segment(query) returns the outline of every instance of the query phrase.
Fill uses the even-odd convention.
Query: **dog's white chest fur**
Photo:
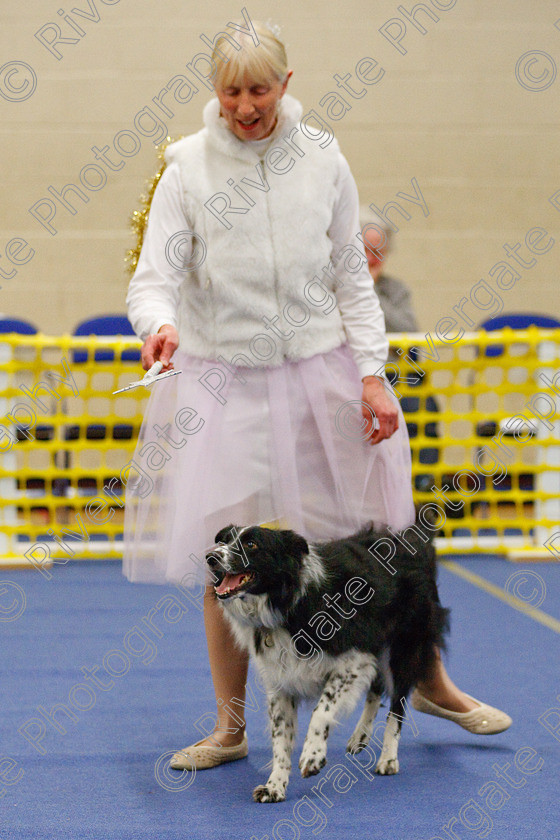
[[[329,674],[340,665],[341,656],[335,657],[318,650],[305,659],[294,650],[292,637],[286,629],[274,625],[278,620],[271,610],[263,607],[263,601],[259,598],[252,599],[250,596],[230,603],[225,613],[229,621],[238,644],[252,655],[269,694],[280,691],[296,696],[315,697],[319,695]],[[366,688],[377,670],[377,659],[370,654],[352,650],[343,655],[350,672],[356,674],[357,695]],[[262,643],[258,652],[255,647],[254,632],[255,617],[258,612],[262,635]]]
[[[264,636],[263,644],[260,652],[254,654],[256,663],[268,691],[283,691],[294,696],[317,697],[320,693],[328,676],[340,662],[340,657],[335,658],[321,651],[320,654],[314,653],[308,658],[303,658],[294,652],[292,638],[286,630],[278,628]],[[361,668],[368,670],[370,682],[375,668],[375,658],[369,654],[362,654],[357,651],[350,651],[345,656],[350,667],[358,674]]]

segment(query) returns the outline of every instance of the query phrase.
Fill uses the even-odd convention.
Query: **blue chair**
[[[35,335],[38,331],[36,327],[32,324],[30,322],[19,319],[5,318],[0,318],[0,334],[12,333],[16,333],[24,335]]]
[[[519,330],[526,329],[530,326],[537,326],[545,329],[547,328],[554,329],[560,327],[560,321],[553,317],[531,313],[506,313],[491,317],[480,324],[479,329],[483,329],[486,331],[494,331],[508,327]]]
[[[77,325],[73,333],[74,336],[131,336],[136,335],[126,315],[106,315],[84,320]],[[94,355],[94,361],[114,361],[114,352],[110,350],[97,350]],[[140,351],[132,349],[123,352],[121,361],[140,361]],[[83,363],[87,361],[88,357],[87,351],[75,350],[73,358],[76,363]]]
[[[508,327],[517,330],[523,330],[527,329],[531,326],[535,326],[547,329],[554,329],[560,327],[560,321],[554,318],[534,313],[505,313],[490,318],[480,324],[479,329],[489,332],[500,330]],[[494,345],[486,348],[485,355],[489,357],[495,357],[503,354],[504,350],[504,345]]]

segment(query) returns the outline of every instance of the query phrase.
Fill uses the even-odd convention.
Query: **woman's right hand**
[[[179,340],[178,333],[175,327],[169,324],[165,324],[159,329],[157,334],[151,335],[146,339],[142,347],[141,354],[142,368],[147,371],[157,360],[163,362],[163,371],[165,371],[173,369],[173,364],[170,360],[179,344]]]

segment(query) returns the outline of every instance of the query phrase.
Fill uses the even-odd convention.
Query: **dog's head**
[[[305,539],[291,530],[275,530],[258,526],[241,527],[230,525],[221,530],[216,536],[216,545],[206,556],[207,563],[213,575],[214,589],[219,600],[223,602],[250,596],[266,596],[270,607],[279,611],[289,607],[300,584],[303,558],[310,552]]]

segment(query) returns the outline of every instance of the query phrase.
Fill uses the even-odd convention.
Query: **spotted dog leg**
[[[337,721],[338,717],[352,710],[363,691],[370,685],[375,674],[376,664],[373,656],[351,655],[341,661],[329,675],[321,696],[313,712],[299,762],[299,766],[303,777],[317,774],[326,765],[327,742],[330,726]]]
[[[376,767],[375,772],[382,775],[391,775],[399,773],[398,749],[401,731],[402,721],[402,717],[395,714],[392,707],[387,717],[386,726],[384,732],[382,752]]]
[[[412,668],[404,653],[392,650],[390,666],[393,679],[393,687],[391,695],[391,703],[384,733],[382,752],[376,767],[375,772],[382,775],[391,775],[399,773],[398,749],[404,713],[405,713],[404,700],[412,689],[410,676]]]
[[[266,784],[258,786],[253,790],[253,799],[257,802],[278,802],[284,800],[291,769],[291,756],[295,740],[297,720],[297,706],[295,698],[284,693],[277,693],[269,697],[269,712],[273,752],[272,771]]]
[[[366,697],[364,709],[353,733],[347,743],[347,752],[354,754],[358,753],[368,745],[372,735],[374,722],[381,703],[384,683],[381,674],[378,674],[371,686]]]
[[[401,632],[396,634],[391,644],[389,667],[392,683],[390,708],[384,733],[382,752],[376,767],[376,773],[383,775],[391,775],[399,773],[398,749],[403,720],[406,713],[405,702],[415,682],[414,673],[418,674],[419,662],[421,666],[420,673],[429,673],[431,662],[433,662],[433,643],[431,639],[426,639],[416,646],[410,643],[415,634],[420,635],[415,621],[410,626],[401,626]]]

